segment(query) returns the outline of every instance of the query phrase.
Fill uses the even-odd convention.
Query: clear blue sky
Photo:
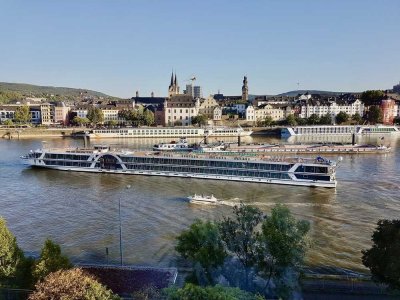
[[[92,89],[116,96],[129,97],[139,90],[141,96],[149,96],[152,90],[158,96],[166,96],[172,67],[177,72],[181,90],[192,75],[196,75],[205,95],[219,91],[228,95],[240,95],[243,75],[248,75],[250,94],[274,94],[296,89],[298,81],[300,89],[316,89],[340,91],[362,91],[366,89],[389,89],[400,80],[400,0],[270,0],[259,1],[213,0],[181,1],[151,0],[0,0],[0,81],[29,83]]]

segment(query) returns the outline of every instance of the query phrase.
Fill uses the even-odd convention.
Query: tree
[[[373,124],[380,123],[383,121],[383,113],[380,107],[373,105],[375,106],[371,106],[368,112],[368,121]]]
[[[155,120],[154,114],[151,110],[147,109],[145,111],[144,109],[143,116],[143,120],[145,125],[150,126],[154,124]]]
[[[296,118],[297,125],[307,125],[308,120],[303,118],[297,117]]]
[[[267,280],[267,287],[271,278],[282,274],[288,268],[297,269],[302,265],[308,244],[306,236],[310,228],[309,222],[303,220],[297,221],[291,214],[289,209],[285,205],[278,204],[271,210],[271,216],[267,218],[263,221],[261,235],[259,236],[258,255],[258,268],[261,273]]]
[[[20,269],[24,263],[24,256],[22,250],[18,247],[17,243],[16,238],[9,230],[6,225],[6,221],[0,217],[0,281],[0,286],[10,285],[11,280],[15,282],[19,274]]]
[[[60,246],[56,244],[47,238],[42,248],[39,260],[36,262],[33,271],[33,275],[36,281],[41,280],[49,274],[56,271],[61,270],[68,269],[72,267],[72,266],[67,257],[61,254],[61,250]]]
[[[4,121],[3,124],[4,125],[8,126],[12,126],[13,124],[13,123],[11,119],[8,119]]]
[[[206,275],[209,282],[212,282],[210,271],[213,268],[223,264],[226,254],[219,232],[218,227],[215,223],[211,223],[210,221],[205,222],[198,220],[191,225],[189,229],[182,232],[177,238],[178,243],[176,249],[180,254],[181,256],[194,262],[198,262],[205,270]]]
[[[318,124],[320,122],[320,118],[317,116],[319,115],[313,114],[307,119],[307,124],[312,125]]]
[[[362,261],[365,266],[370,269],[372,275],[372,279],[378,282],[384,283],[393,289],[400,289],[400,262],[399,258],[400,248],[400,220],[379,220],[376,228],[372,236],[373,245],[370,249],[362,251]]]
[[[297,122],[295,116],[292,114],[291,114],[287,116],[286,121],[287,125],[292,126],[296,126],[297,124]]]
[[[177,119],[174,123],[174,126],[182,126],[182,121],[178,120]]]
[[[234,214],[234,218],[226,217],[219,224],[219,228],[222,240],[224,241],[229,252],[233,253],[240,261],[245,271],[246,287],[248,286],[248,270],[254,265],[257,260],[257,248],[256,250],[257,239],[256,228],[263,218],[263,213],[258,208],[241,204],[238,206],[234,206],[233,210]]]
[[[207,124],[207,117],[204,115],[200,114],[198,115],[194,117],[193,116],[191,121],[192,125],[196,125],[200,126],[204,125],[203,126]]]
[[[324,125],[331,125],[332,123],[332,119],[329,113],[328,113],[324,115],[320,118],[319,124]]]
[[[178,289],[174,287],[165,289],[164,290],[168,300],[187,300],[191,299],[202,300],[259,300],[265,299],[261,296],[252,294],[239,289],[240,288],[225,287],[218,285],[214,286],[202,287],[194,285],[189,283],[182,288]]]
[[[87,118],[82,118],[78,116],[75,116],[72,121],[72,123],[78,126],[84,126],[90,123],[90,120]]]
[[[30,121],[31,117],[30,111],[28,106],[26,105],[22,105],[24,106],[19,106],[16,110],[14,116],[14,120],[19,123],[27,123]]]
[[[362,118],[359,113],[355,113],[352,117],[352,120],[356,122],[356,124],[361,124],[362,120]]]
[[[335,118],[337,124],[341,124],[348,121],[349,117],[348,114],[342,111],[338,113]]]
[[[395,123],[393,124],[400,125],[400,117],[396,116],[398,117],[395,117],[393,121]]]
[[[384,92],[380,90],[370,90],[363,92],[361,96],[361,100],[366,106],[375,105],[379,105],[384,96]]]
[[[270,116],[266,116],[263,123],[264,123],[264,126],[272,126],[274,122],[273,118]]]
[[[118,125],[118,122],[115,120],[111,120],[107,122],[107,126],[114,127]]]
[[[87,117],[90,121],[92,124],[96,125],[104,122],[104,117],[103,113],[101,109],[97,107],[90,107],[88,110]]]
[[[37,300],[60,299],[83,300],[101,299],[108,300],[116,300],[120,298],[98,282],[90,275],[79,269],[73,269],[69,270],[62,270],[52,273],[45,277],[43,281],[38,282],[36,285],[36,290],[29,296],[29,300]]]

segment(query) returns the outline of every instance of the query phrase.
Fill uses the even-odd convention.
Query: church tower
[[[242,88],[242,100],[244,101],[248,101],[248,87],[247,76],[244,76]]]
[[[177,80],[177,78],[176,73],[174,77],[174,73],[172,71],[170,84],[168,90],[168,97],[179,94],[179,88]]]

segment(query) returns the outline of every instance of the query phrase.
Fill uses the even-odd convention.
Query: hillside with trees
[[[78,98],[106,98],[108,99],[116,97],[113,97],[100,92],[84,89],[79,89],[62,87],[44,86],[33,85],[29,84],[17,83],[12,83],[0,82],[0,104],[8,103],[14,100],[21,100],[27,97],[39,97],[46,98],[50,101],[59,101],[74,100]]]

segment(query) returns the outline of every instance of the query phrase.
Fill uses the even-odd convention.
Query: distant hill
[[[349,93],[354,93],[352,92],[335,92],[331,91],[313,90],[293,90],[295,91],[291,91],[284,93],[279,94],[276,96],[295,96],[299,94],[303,94],[307,92],[308,92],[311,94],[316,94],[333,95],[337,95]]]
[[[100,98],[115,98],[100,92],[84,89],[79,89],[62,87],[46,86],[42,86],[20,83],[12,83],[0,82],[0,103],[5,103],[9,102],[13,100],[20,100],[26,97],[41,97],[56,101],[74,100],[74,99],[87,97]]]

